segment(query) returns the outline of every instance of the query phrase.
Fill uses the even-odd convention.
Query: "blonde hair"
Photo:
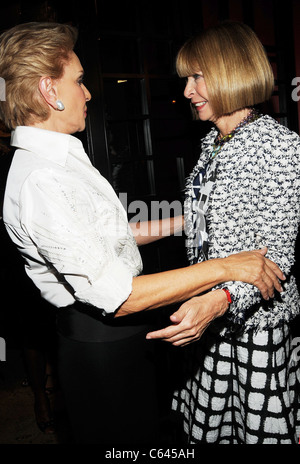
[[[262,44],[254,32],[246,24],[230,21],[226,21],[204,31],[188,40],[178,52],[176,63],[177,71],[180,77],[191,76],[200,70],[204,76],[210,103],[216,118],[226,114],[230,114],[240,109],[258,104],[268,100],[272,95],[274,84],[274,75],[266,53]]]
[[[33,22],[18,25],[3,33],[0,37],[0,75],[5,81],[6,92],[5,101],[0,101],[0,117],[9,129],[13,129],[19,125],[27,125],[33,121],[44,121],[48,119],[50,111],[39,91],[39,81],[42,76],[48,76],[54,79],[59,79],[63,74],[65,65],[69,60],[77,38],[77,30],[69,25],[54,23]]]

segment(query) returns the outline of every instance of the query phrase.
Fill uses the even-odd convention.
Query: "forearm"
[[[173,235],[182,231],[184,227],[184,220],[183,216],[178,216],[171,218],[167,218],[159,220],[146,221],[135,223],[129,223],[134,236],[138,245],[142,245],[147,244],[165,237]]]
[[[218,259],[188,267],[164,272],[155,274],[138,276],[133,279],[132,292],[128,299],[121,305],[116,314],[117,317],[143,310],[147,310],[169,305],[177,302],[181,302],[207,290],[211,288],[220,282],[225,282],[227,273],[224,259]]]

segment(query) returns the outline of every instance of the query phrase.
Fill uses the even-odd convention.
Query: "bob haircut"
[[[20,125],[27,125],[35,121],[41,122],[48,119],[50,111],[39,90],[39,81],[42,76],[48,76],[54,79],[58,79],[62,77],[64,70],[64,66],[69,60],[77,39],[77,30],[71,26],[57,23],[30,22],[18,25],[4,32],[0,37],[0,75],[5,81],[6,90],[5,101],[0,101],[0,117],[10,130]]]
[[[225,21],[200,33],[189,39],[181,48],[178,53],[176,63],[177,72],[180,77],[191,76],[200,71],[203,73],[211,107],[216,118],[229,114],[241,109],[261,103],[270,99],[274,86],[274,77],[272,69],[262,44],[254,32],[247,25],[237,22]]]

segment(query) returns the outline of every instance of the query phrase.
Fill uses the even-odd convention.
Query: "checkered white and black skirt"
[[[299,356],[295,356],[295,351],[288,325],[257,333],[250,331],[240,336],[232,335],[229,340],[212,333],[209,328],[200,340],[188,348],[194,351],[188,357],[185,387],[175,393],[173,400],[173,409],[182,412],[184,421],[184,430],[190,444],[214,443],[219,444],[289,444],[298,443],[300,431],[300,379]]]

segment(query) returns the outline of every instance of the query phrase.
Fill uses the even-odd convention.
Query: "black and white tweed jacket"
[[[246,126],[224,145],[217,156],[217,170],[216,181],[211,192],[206,217],[209,245],[208,258],[221,258],[233,253],[268,246],[267,256],[278,264],[287,277],[282,294],[267,302],[262,299],[257,287],[240,282],[229,282],[225,284],[233,295],[233,302],[225,316],[213,323],[220,327],[220,333],[225,333],[241,329],[245,331],[251,329],[264,330],[278,326],[283,322],[292,320],[300,311],[299,297],[295,277],[290,273],[295,260],[295,244],[300,218],[300,137],[266,114],[257,120]],[[214,127],[202,141],[202,152],[197,164],[187,181],[186,190],[185,214],[188,256],[192,262],[193,256],[192,240],[194,235],[191,209],[193,179],[206,164],[212,152],[212,145],[217,133]]]

